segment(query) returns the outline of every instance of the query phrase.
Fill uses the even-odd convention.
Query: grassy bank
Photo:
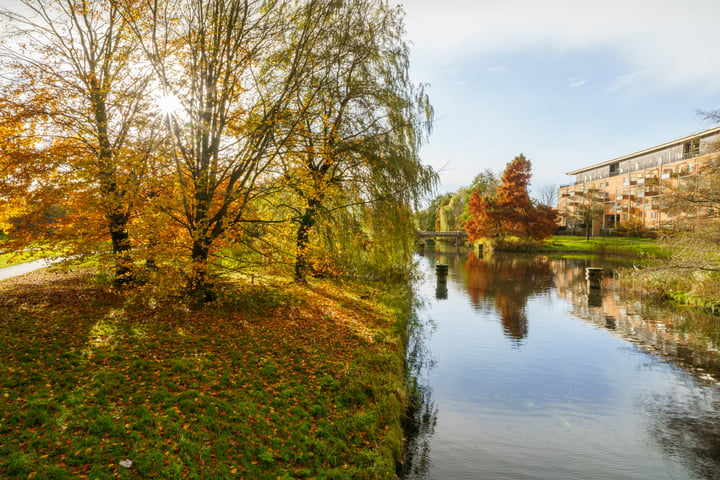
[[[656,240],[645,238],[592,237],[587,240],[583,237],[571,236],[553,236],[543,242],[540,248],[541,252],[570,253],[580,253],[602,255],[619,255],[654,258],[665,258],[668,254],[667,248],[658,244]]]
[[[44,258],[60,256],[63,252],[59,249],[40,246],[35,246],[19,252],[5,252],[3,248],[3,243],[0,239],[0,268],[16,265]]]
[[[672,257],[668,262],[660,264],[654,264],[642,269],[626,269],[621,272],[619,277],[625,287],[634,290],[640,291],[657,300],[669,302],[679,306],[690,307],[707,313],[720,314],[720,272],[717,268],[709,269],[705,268],[701,265],[694,267],[680,264],[678,258]]]
[[[280,283],[253,285],[234,283],[223,286],[218,304],[199,312],[190,312],[181,301],[150,301],[145,293],[125,300],[98,283],[91,271],[66,274],[43,272],[0,283],[0,444],[0,478],[251,478],[393,478],[402,440],[400,425],[404,398],[402,331],[408,296],[402,287],[389,292],[372,286],[314,282],[309,286]]]

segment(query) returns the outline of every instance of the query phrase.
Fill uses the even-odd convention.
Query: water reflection
[[[430,446],[430,440],[433,434],[437,420],[437,407],[432,397],[432,388],[428,379],[428,374],[435,364],[428,346],[428,341],[434,326],[431,322],[420,322],[415,314],[409,325],[406,352],[407,385],[411,396],[406,413],[403,426],[405,434],[405,442],[402,463],[398,465],[397,472],[399,477],[408,480],[425,478],[431,465]]]
[[[528,333],[528,321],[526,311],[528,298],[547,292],[553,285],[553,273],[549,264],[540,257],[516,256],[496,256],[489,259],[480,259],[469,253],[463,267],[462,279],[473,307],[478,310],[493,308],[497,310],[506,336],[519,346]]]
[[[651,420],[650,427],[653,436],[669,457],[676,459],[700,478],[715,479],[720,478],[719,464],[720,458],[720,426],[718,412],[720,408],[720,399],[716,390],[707,389],[699,391],[690,385],[686,388],[661,395],[657,394],[646,399],[643,405],[648,411]]]
[[[701,379],[714,378],[713,382],[720,380],[720,318],[711,315],[642,299],[622,292],[613,277],[611,268],[604,278],[600,302],[591,301],[593,291],[587,287],[582,274],[582,267],[575,260],[548,260],[556,271],[562,270],[562,275],[557,276],[557,296],[570,300],[572,304],[571,314],[613,332],[617,335],[632,342],[645,351],[661,357],[695,374]],[[557,268],[562,262],[563,268]]]
[[[720,362],[718,354],[720,334],[716,317],[655,305],[620,293],[612,273],[619,264],[597,259],[566,259],[520,256],[496,256],[479,260],[475,255],[439,257],[431,254],[424,261],[429,277],[424,294],[436,299],[420,312],[421,320],[432,318],[437,322],[409,343],[408,358],[418,392],[408,450],[400,476],[405,479],[456,478],[720,478]],[[449,281],[441,302],[433,272],[435,262],[450,264]],[[585,278],[585,267],[603,266],[602,289],[590,289]],[[501,334],[495,341],[493,328]]]

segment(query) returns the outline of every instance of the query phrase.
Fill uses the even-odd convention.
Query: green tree
[[[419,229],[426,231],[436,231],[436,225],[438,217],[438,210],[448,197],[447,193],[435,196],[426,208],[419,212],[417,216],[418,220]]]
[[[409,80],[408,50],[403,38],[404,29],[402,11],[378,0],[328,2],[332,7],[332,26],[319,36],[314,52],[314,67],[295,96],[294,110],[301,113],[300,125],[293,128],[284,147],[283,166],[283,181],[298,199],[293,219],[297,226],[295,236],[295,279],[304,282],[313,243],[311,237],[318,222],[335,225],[344,220],[344,231],[352,231],[364,249],[376,249],[390,242],[395,252],[403,251],[401,263],[406,264],[410,250],[406,245],[414,227],[410,213],[419,199],[431,192],[437,180],[435,173],[419,161],[419,149],[432,123],[432,109],[422,87],[413,85]],[[324,229],[325,236],[317,235],[314,244],[323,256],[333,250],[339,239],[333,229]],[[342,241],[346,250],[358,242]],[[387,253],[385,264],[393,256]]]

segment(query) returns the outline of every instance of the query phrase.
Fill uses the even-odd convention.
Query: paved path
[[[47,258],[28,262],[8,267],[0,268],[0,281],[32,272],[32,271],[47,267],[61,260],[57,258]]]

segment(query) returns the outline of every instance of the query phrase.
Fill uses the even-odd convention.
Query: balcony
[[[638,180],[637,179],[633,179],[625,178],[622,185],[625,187],[631,186],[635,186],[636,185]]]
[[[643,192],[644,196],[655,196],[659,195],[659,189],[655,188],[645,188]],[[638,196],[640,196],[640,192],[638,192]]]

